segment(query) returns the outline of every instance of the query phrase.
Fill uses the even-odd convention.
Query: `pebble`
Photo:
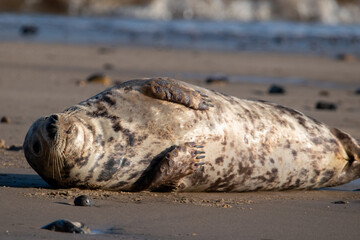
[[[38,32],[38,27],[34,25],[28,24],[24,25],[23,24],[20,28],[20,34],[24,36],[36,35]]]
[[[227,76],[208,76],[205,80],[206,83],[209,84],[227,84],[228,82],[229,81]]]
[[[78,80],[76,83],[78,86],[83,87],[87,84],[87,81],[85,80]]]
[[[7,149],[10,151],[19,151],[23,149],[23,147],[21,146],[12,145]]]
[[[98,53],[101,54],[107,54],[113,52],[113,49],[108,47],[102,47],[98,48]]]
[[[334,204],[348,204],[349,202],[348,201],[344,201],[340,200],[341,201],[337,201],[331,202]]]
[[[110,63],[104,63],[103,68],[106,70],[110,70],[114,69],[114,65]]]
[[[358,88],[355,92],[355,94],[360,95],[360,88]]]
[[[104,74],[100,73],[96,73],[91,75],[87,78],[87,82],[90,83],[96,83],[106,85],[110,85],[111,83],[110,77],[109,77]]]
[[[119,80],[115,80],[114,83],[114,85],[117,85],[123,83],[123,81]]]
[[[49,224],[42,227],[42,229],[45,229],[53,231],[62,232],[75,233],[86,234],[90,234],[90,228],[89,228],[84,224],[80,222],[74,222],[64,219],[59,219],[61,220],[57,220]]]
[[[0,149],[4,149],[5,147],[5,140],[1,139],[0,140]]]
[[[89,196],[85,195],[81,195],[81,196],[75,198],[74,201],[75,206],[93,206],[93,203]]]
[[[354,55],[347,53],[340,53],[336,55],[335,58],[340,61],[351,62],[355,62],[357,59],[358,58]]]
[[[316,103],[315,108],[319,110],[335,110],[337,109],[337,105],[334,103],[320,101]]]
[[[324,90],[323,90],[319,92],[320,97],[321,96],[328,97],[330,95],[328,91]]]
[[[3,116],[0,121],[2,123],[10,123],[11,122],[9,118],[5,116]]]
[[[281,85],[277,85],[273,84],[275,85],[271,85],[268,90],[268,93],[271,94],[284,94],[285,92],[285,91],[284,87],[280,86]]]

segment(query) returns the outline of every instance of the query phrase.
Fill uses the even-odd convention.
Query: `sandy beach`
[[[31,124],[42,115],[62,111],[66,108],[88,98],[109,87],[102,84],[81,84],[90,74],[102,72],[109,76],[113,83],[139,78],[161,76],[172,77],[242,98],[261,99],[278,103],[294,108],[327,124],[342,129],[360,140],[360,95],[354,93],[360,86],[360,60],[342,61],[327,57],[286,54],[234,52],[206,52],[190,50],[90,45],[47,44],[16,42],[0,42],[0,118],[7,117],[10,123],[0,123],[0,139],[5,141],[5,148],[0,148],[0,239],[119,239],[256,239],[260,240],[297,239],[360,239],[360,191],[350,191],[360,189],[359,181],[346,186],[329,190],[235,193],[131,193],[69,189],[51,189],[29,166],[20,147]],[[98,234],[80,235],[53,232],[40,229],[44,225],[61,218],[84,223]],[[74,207],[73,198],[83,194],[89,195],[95,203],[94,207]],[[205,77],[214,76],[229,76],[230,82],[223,84],[206,84]],[[268,95],[268,89],[271,83],[281,84],[286,90],[286,94]],[[337,106],[336,110],[318,110],[314,107],[318,101],[330,102]],[[234,81],[238,76],[261,79],[255,83],[248,81]]]

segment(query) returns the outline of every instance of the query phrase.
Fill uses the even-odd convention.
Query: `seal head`
[[[31,167],[48,183],[52,186],[57,187],[69,187],[70,183],[66,179],[67,172],[66,169],[71,167],[71,163],[76,159],[80,159],[83,154],[86,146],[85,142],[90,145],[93,140],[86,137],[86,129],[82,123],[82,122],[73,117],[62,117],[62,114],[53,114],[53,115],[42,117],[35,121],[27,133],[23,146],[26,158]]]

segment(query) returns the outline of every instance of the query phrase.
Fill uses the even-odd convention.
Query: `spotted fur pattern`
[[[60,113],[39,119],[31,126],[24,143],[25,155],[31,166],[51,185],[63,187],[97,188],[128,191],[153,190],[203,191],[238,191],[308,189],[339,185],[360,177],[360,149],[358,144],[351,136],[337,129],[331,129],[326,125],[295,110],[269,102],[240,99],[171,79],[170,78],[133,80],[113,87]],[[189,145],[200,147],[201,151],[195,150]]]

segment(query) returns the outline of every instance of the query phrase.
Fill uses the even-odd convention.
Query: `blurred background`
[[[171,19],[197,19],[220,20],[257,21],[282,20],[316,22],[320,22],[333,24],[340,23],[359,23],[360,19],[360,0],[100,0],[2,0],[0,3],[0,11],[5,12],[59,14],[77,16],[115,16],[137,18],[144,18],[168,20]]]
[[[70,43],[99,43],[162,46],[168,47],[241,51],[270,51],[299,53],[336,56],[340,54],[360,55],[360,0],[104,0],[100,1],[92,0],[0,0],[0,40],[11,41],[16,40]]]

